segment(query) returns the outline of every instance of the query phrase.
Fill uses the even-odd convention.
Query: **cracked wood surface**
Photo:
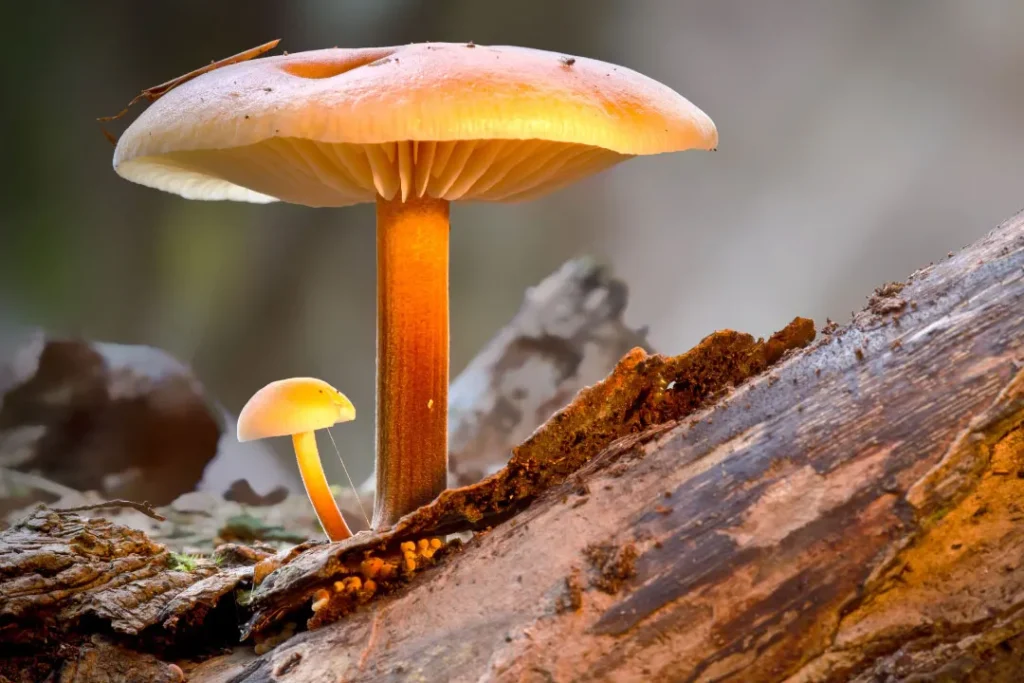
[[[299,635],[237,671],[232,681],[593,681],[616,680],[677,681],[1016,680],[1024,661],[1024,331],[1024,216],[1017,216],[956,256],[879,291],[848,327],[830,329],[818,342],[677,425],[634,435],[609,446],[515,517],[474,538],[460,554],[418,577],[417,582],[324,628]],[[200,666],[190,680],[207,681]]]
[[[210,562],[187,569],[179,568],[171,553],[139,531],[99,518],[84,518],[77,512],[41,509],[0,534],[0,680],[41,680],[56,667],[62,681],[87,681],[108,666],[111,680],[139,680],[115,675],[115,670],[164,666],[158,660],[131,649],[202,651],[209,646],[232,645],[237,641],[233,591],[252,582],[252,566],[218,567]],[[177,680],[173,669],[148,676],[147,680]],[[102,634],[111,634],[116,640],[95,640]]]

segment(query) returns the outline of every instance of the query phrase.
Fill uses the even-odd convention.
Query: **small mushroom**
[[[333,541],[340,541],[353,535],[344,519],[330,490],[321,462],[315,438],[315,431],[355,419],[355,408],[348,398],[326,382],[313,378],[290,378],[270,383],[255,393],[240,412],[237,425],[237,435],[239,442],[281,436],[291,436],[302,480],[311,503],[326,535]]]
[[[669,87],[633,71],[595,60],[520,47],[433,43],[365,49],[327,49],[251,60],[210,71],[168,92],[141,114],[120,138],[112,160],[117,173],[128,180],[195,199],[225,199],[265,203],[279,200],[315,207],[337,207],[375,201],[377,221],[377,402],[376,496],[372,527],[381,529],[435,498],[446,487],[449,360],[449,206],[456,201],[514,202],[540,196],[636,156],[718,147],[718,132],[710,117]]]

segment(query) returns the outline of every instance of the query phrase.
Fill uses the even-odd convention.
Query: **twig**
[[[134,97],[121,111],[114,115],[96,118],[100,122],[110,122],[121,118],[126,115],[131,107],[140,101],[145,100],[151,102],[155,101],[173,89],[199,76],[222,67],[250,60],[271,50],[279,44],[280,39],[276,39],[226,58],[218,60],[158,85],[146,89]],[[116,138],[107,131],[101,127],[102,131],[107,138],[116,145]]]
[[[99,503],[67,508],[51,508],[59,512],[76,512],[108,508],[126,508],[133,509],[149,517],[158,521],[166,521],[167,518],[157,513],[151,505],[147,502],[140,503],[126,500],[118,499]]]

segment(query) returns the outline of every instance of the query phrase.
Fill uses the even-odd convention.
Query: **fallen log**
[[[96,518],[82,518],[86,510],[51,510],[42,508],[0,535],[0,681],[41,680],[58,671],[61,681],[134,680],[132,671],[150,670],[145,680],[174,680],[174,669],[143,650],[173,655],[177,652],[211,653],[210,647],[234,645],[237,621],[232,606],[235,589],[251,583],[252,565],[270,554],[258,553],[248,562],[233,554],[216,561],[175,554],[149,539],[143,532]],[[104,507],[117,507],[122,502],[111,502]]]
[[[655,430],[712,402],[717,397],[775,364],[787,352],[807,345],[815,335],[812,321],[799,318],[766,341],[732,331],[715,332],[689,351],[676,357],[649,356],[639,347],[625,356],[606,379],[580,392],[575,399],[514,450],[507,466],[478,484],[444,491],[436,500],[402,518],[394,526],[377,533],[360,533],[340,543],[324,545],[267,568],[268,577],[254,589],[249,607],[255,612],[243,630],[243,637],[258,634],[337,585],[338,580],[365,579],[381,579],[375,573],[368,577],[362,566],[366,557],[400,557],[403,546],[430,543],[434,536],[487,529],[520,513],[546,492],[564,483],[604,450],[614,447],[621,450],[650,429]],[[313,628],[353,607],[343,594],[336,605],[328,604],[308,621]],[[437,561],[432,550],[426,557],[410,557],[411,567],[396,578],[408,580],[417,574],[417,562],[432,566]],[[441,556],[451,553],[451,548],[444,548]]]
[[[240,669],[232,681],[331,680],[567,681],[571,680],[716,681],[978,680],[1018,680],[1024,663],[1024,296],[1024,215],[1019,215],[959,254],[878,291],[846,328],[829,327],[819,341],[690,417],[612,443],[518,514],[471,540],[459,553],[420,575],[415,582],[322,628],[301,634]],[[292,578],[287,564],[270,577]],[[200,666],[189,680],[205,680]]]
[[[41,511],[3,533],[0,557],[0,680],[32,680],[35,672],[65,680],[96,680],[98,663],[111,662],[107,680],[131,680],[133,666],[154,680],[225,681],[318,680],[748,680],[752,681],[945,680],[1016,680],[1024,658],[1024,494],[1024,216],[1018,216],[954,258],[879,289],[848,327],[827,326],[818,342],[801,352],[814,332],[800,319],[766,343],[732,332],[714,334],[692,351],[672,359],[630,352],[608,379],[587,390],[515,451],[507,467],[479,484],[450,491],[380,535],[361,534],[341,544],[307,544],[277,556],[236,546],[217,563],[188,566],[142,534],[73,512]],[[471,530],[469,542],[446,546],[420,569],[342,605],[324,588],[348,579],[360,560],[436,534]],[[257,658],[246,645],[210,659],[210,647],[229,647],[240,625],[260,639]]]

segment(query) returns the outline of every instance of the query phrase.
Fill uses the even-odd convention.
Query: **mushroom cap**
[[[422,43],[396,47],[320,50],[257,59],[218,68],[172,89],[143,112],[121,136],[112,159],[116,172],[129,180],[194,199],[266,202],[279,200],[312,206],[344,206],[384,198],[423,196],[453,200],[511,201],[536,197],[634,156],[717,147],[717,128],[706,114],[669,87],[629,69],[596,60],[519,47],[442,43]]]
[[[237,423],[237,437],[240,442],[266,438],[311,432],[355,419],[355,408],[348,398],[326,382],[315,378],[298,377],[272,382],[255,393],[241,410]]]

